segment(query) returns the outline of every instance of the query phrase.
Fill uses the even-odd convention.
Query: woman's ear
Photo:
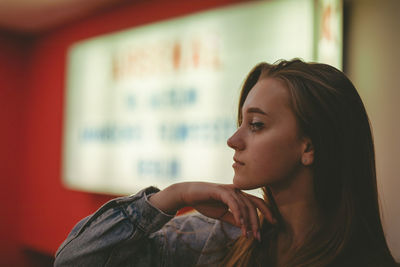
[[[306,137],[304,137],[303,140],[303,147],[301,161],[304,166],[309,166],[313,164],[314,158],[314,152],[315,152],[313,144],[310,138]]]

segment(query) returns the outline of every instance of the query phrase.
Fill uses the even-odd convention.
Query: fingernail
[[[257,238],[257,232],[255,231],[253,231],[253,236],[256,240]]]
[[[240,221],[241,225],[244,225],[244,221],[243,218],[240,218]]]

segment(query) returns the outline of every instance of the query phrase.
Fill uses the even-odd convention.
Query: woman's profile
[[[251,70],[243,85],[239,102],[237,131],[226,141],[234,151],[233,167],[235,172],[232,184],[219,184],[200,182],[189,182],[173,184],[161,191],[154,187],[149,187],[132,196],[117,198],[105,204],[96,212],[80,221],[73,229],[56,253],[55,266],[277,266],[397,266],[386,243],[380,217],[376,179],[374,146],[368,117],[360,97],[350,80],[340,71],[326,64],[306,63],[298,59],[288,61],[280,61],[274,64],[260,63]],[[249,195],[241,190],[263,188],[264,199]],[[178,210],[186,206],[192,207],[198,212],[175,217]]]

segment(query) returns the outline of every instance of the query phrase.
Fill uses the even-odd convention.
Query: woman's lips
[[[245,165],[244,163],[235,158],[233,158],[234,162],[232,166],[234,168],[238,168]]]

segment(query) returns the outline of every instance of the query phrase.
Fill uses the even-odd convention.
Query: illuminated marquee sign
[[[262,61],[273,62],[282,58],[288,59],[300,57],[308,61],[317,59],[316,54],[314,18],[315,8],[313,0],[280,0],[251,2],[148,25],[83,41],[72,46],[69,52],[65,121],[63,167],[63,180],[68,187],[87,191],[119,194],[132,193],[146,186],[155,185],[162,188],[174,182],[189,180],[198,180],[230,183],[233,175],[232,164],[233,151],[225,145],[227,138],[234,132],[240,86],[249,70],[257,63]]]

